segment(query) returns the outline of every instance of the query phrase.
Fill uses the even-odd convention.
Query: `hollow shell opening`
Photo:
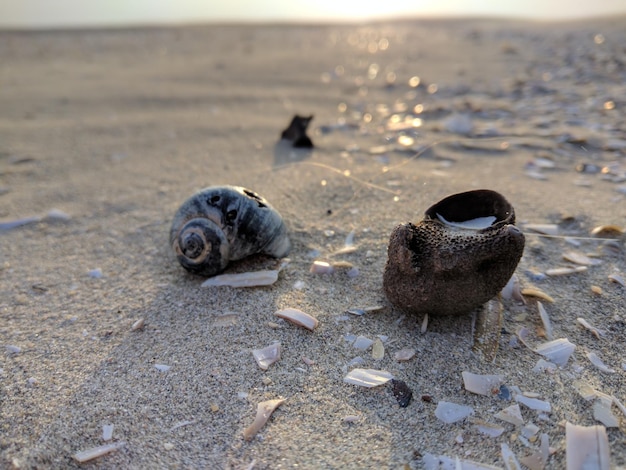
[[[514,210],[510,203],[500,194],[494,191],[482,189],[459,193],[446,197],[429,208],[425,213],[426,217],[452,225],[468,228],[480,229],[503,222],[511,224],[515,222]]]

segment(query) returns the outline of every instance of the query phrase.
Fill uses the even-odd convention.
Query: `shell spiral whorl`
[[[254,192],[244,188],[232,186],[216,186],[207,188],[195,194],[182,204],[174,217],[170,232],[170,243],[181,265],[190,272],[205,276],[212,276],[224,270],[230,261],[238,260],[256,253],[277,257],[286,256],[291,247],[286,227],[280,214],[263,198]]]

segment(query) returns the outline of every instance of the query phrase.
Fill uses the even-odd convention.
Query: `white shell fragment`
[[[506,470],[521,470],[520,464],[515,455],[506,443],[501,443],[501,456],[504,461]]]
[[[439,220],[443,223],[449,226],[459,228],[471,230],[481,230],[491,226],[495,222],[496,218],[495,216],[491,216],[481,217],[465,221],[460,222],[450,221],[446,220],[443,216],[438,213],[436,215]]]
[[[385,350],[384,345],[381,339],[377,337],[374,341],[372,348],[372,358],[378,360],[383,358],[384,356]]]
[[[275,409],[279,407],[285,400],[283,399],[275,399],[258,403],[257,408],[256,416],[252,424],[243,431],[243,436],[245,440],[250,441],[259,431],[265,424]]]
[[[539,298],[546,301],[550,303],[554,303],[554,298],[542,291],[536,288],[524,288],[521,292],[523,296],[527,296]]]
[[[621,275],[617,274],[612,274],[608,276],[608,279],[612,282],[620,284],[622,287],[626,287],[626,282],[624,278]]]
[[[475,423],[476,428],[480,433],[492,438],[498,437],[504,433],[505,429],[501,426],[489,423],[483,422]]]
[[[466,406],[444,401],[440,401],[437,406],[435,412],[435,416],[442,421],[448,424],[454,423],[464,419],[470,415],[474,412],[473,408]]]
[[[610,466],[610,451],[606,429],[602,426],[597,425],[588,427],[575,425],[568,422],[566,424],[566,470],[583,470],[587,469],[602,470],[609,470]]]
[[[596,265],[601,263],[601,261],[597,259],[593,259],[583,254],[576,252],[570,251],[563,254],[563,259],[572,263],[584,266],[591,266]]]
[[[145,320],[144,318],[140,318],[133,323],[131,327],[131,331],[135,331],[139,330],[143,328],[145,324]]]
[[[558,235],[558,225],[554,224],[526,224],[525,229],[529,230],[546,235],[552,235],[550,236]]]
[[[329,274],[333,274],[335,270],[334,266],[327,262],[321,261],[314,261],[310,268],[310,272],[314,274],[320,275]]]
[[[366,350],[375,342],[369,338],[365,337],[366,336],[359,335],[355,340],[353,344],[353,347],[360,350]]]
[[[546,270],[545,274],[552,277],[560,276],[583,272],[587,271],[587,266],[579,266],[575,267],[568,267],[554,268]]]
[[[349,372],[344,378],[344,382],[356,385],[370,388],[385,384],[387,382],[393,378],[393,375],[388,372],[383,370],[365,369],[356,368]]]
[[[546,338],[549,340],[553,340],[553,329],[547,312],[541,303],[542,302],[537,302],[538,311],[544,328]]]
[[[281,349],[281,344],[278,342],[271,345],[261,349],[252,350],[252,354],[258,365],[262,370],[267,370],[269,366],[276,362],[280,359]]]
[[[154,367],[158,370],[162,372],[167,372],[171,367],[171,366],[163,364],[155,364]]]
[[[413,348],[405,348],[403,349],[398,351],[394,353],[394,359],[399,362],[411,360],[415,355],[417,351]]]
[[[614,373],[617,372],[613,369],[605,365],[595,352],[588,352],[587,351],[586,356],[595,367],[604,372],[609,373]]]
[[[608,428],[613,427],[619,427],[619,419],[612,413],[611,409],[613,402],[613,397],[599,392],[593,406],[593,414],[594,418]]]
[[[502,375],[482,375],[474,374],[463,370],[462,375],[464,386],[467,391],[477,394],[487,396],[492,396],[498,393],[500,387],[503,382],[504,378]]]
[[[512,424],[516,426],[521,426],[524,422],[521,412],[520,406],[518,404],[514,404],[502,410],[495,415],[495,417],[504,421]]]
[[[103,431],[102,436],[103,441],[108,441],[112,439],[113,432],[114,426],[113,424],[106,424],[102,426]]]
[[[273,284],[277,281],[279,270],[261,270],[259,271],[248,272],[233,274],[223,274],[212,277],[208,279],[201,284],[201,287],[220,287],[225,286],[237,288],[242,287],[248,287],[265,286]]]
[[[520,394],[516,394],[515,397],[515,401],[524,405],[531,409],[548,413],[552,412],[551,411],[551,405],[549,402],[540,400],[535,398],[530,398]]]
[[[292,308],[288,308],[275,312],[275,315],[299,326],[301,326],[311,331],[312,331],[318,326],[319,322],[316,318],[300,310]]]
[[[589,331],[598,339],[602,336],[604,336],[605,332],[596,328],[591,325],[588,321],[581,317],[578,317],[576,320],[578,324],[579,324]]]
[[[124,441],[120,441],[120,442],[108,444],[92,448],[82,451],[78,452],[74,454],[73,458],[80,463],[83,463],[105,455],[115,451],[121,448],[126,444]]]
[[[540,345],[535,348],[535,352],[545,357],[550,361],[561,367],[566,365],[571,355],[577,347],[565,338],[560,338]]]

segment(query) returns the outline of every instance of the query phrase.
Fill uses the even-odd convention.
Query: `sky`
[[[441,16],[487,16],[549,20],[562,20],[621,14],[626,14],[626,0],[602,0],[586,1],[564,0],[323,0],[0,0],[0,27],[34,29],[43,28],[122,26],[133,25],[203,23],[210,22],[290,21],[303,22],[354,21],[394,18]]]

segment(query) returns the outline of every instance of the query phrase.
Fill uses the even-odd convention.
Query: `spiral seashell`
[[[239,260],[254,254],[263,254],[279,258],[287,255],[291,246],[286,227],[280,214],[263,198],[251,190],[234,186],[216,186],[207,188],[195,194],[185,201],[174,216],[170,232],[170,243],[181,265],[190,272],[205,276],[213,276],[224,270],[230,261]]]
[[[512,275],[523,253],[525,238],[522,232],[514,226],[515,216],[513,207],[503,196],[494,191],[482,189],[456,194],[446,197],[428,209],[423,220],[416,225],[409,223],[397,226],[392,232],[388,248],[388,258],[383,276],[383,287],[386,297],[397,307],[408,312],[435,315],[455,315],[467,313],[485,303],[501,291]]]

